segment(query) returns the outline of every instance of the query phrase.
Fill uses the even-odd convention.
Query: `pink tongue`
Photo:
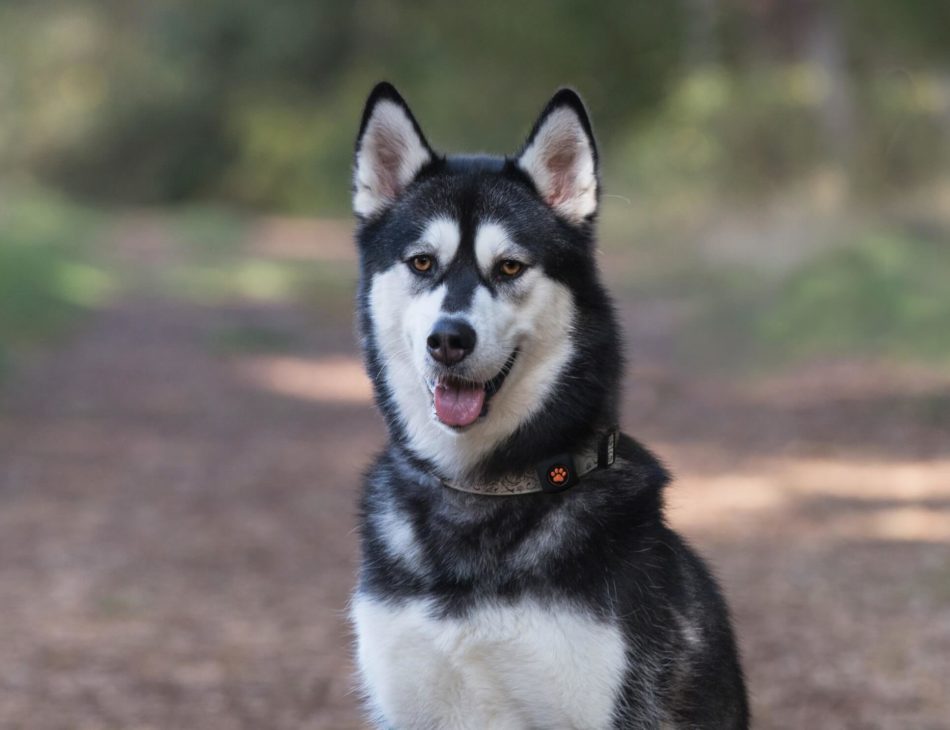
[[[453,383],[436,385],[434,401],[437,416],[442,423],[451,426],[467,426],[477,420],[483,408],[485,397],[484,387],[478,385],[472,386]]]

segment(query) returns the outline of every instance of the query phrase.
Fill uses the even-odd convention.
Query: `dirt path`
[[[378,421],[364,402],[314,402],[269,392],[243,381],[231,360],[215,354],[211,345],[216,331],[253,320],[301,330],[301,358],[352,340],[347,331],[328,332],[317,341],[293,312],[282,308],[206,309],[163,300],[127,300],[104,314],[37,369],[11,385],[0,418],[0,662],[0,728],[359,728],[350,687],[344,610],[354,568],[353,501],[355,477],[382,434]]]
[[[355,566],[354,503],[357,475],[384,434],[370,407],[344,316],[309,317],[287,305],[200,306],[144,296],[130,297],[89,324],[78,336],[8,386],[0,407],[0,727],[36,730],[130,728],[362,728],[351,687],[345,608]],[[669,375],[661,356],[648,350],[635,360],[625,423],[674,465],[680,479],[670,498],[672,519],[712,560],[735,607],[759,728],[950,728],[950,702],[943,686],[950,671],[950,448],[941,420],[922,418],[916,405],[950,393],[940,378],[913,392],[895,376],[862,394],[853,377],[806,376],[816,393],[803,400],[806,386],[787,379],[758,390],[725,390],[682,375]],[[292,353],[222,355],[213,345],[217,332],[251,322],[295,333]],[[639,307],[625,305],[627,329],[647,340],[654,322]],[[163,234],[133,226],[127,234],[151,239],[149,267],[163,260]]]

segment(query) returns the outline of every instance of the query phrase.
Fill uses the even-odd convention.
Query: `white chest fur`
[[[551,609],[532,602],[482,608],[463,619],[433,619],[427,603],[419,600],[394,606],[357,596],[353,606],[353,618],[358,638],[358,659],[362,678],[372,706],[385,722],[394,728],[420,730],[434,729],[523,730],[530,728],[609,728],[626,664],[625,647],[620,631],[613,625],[597,621],[562,606]]]

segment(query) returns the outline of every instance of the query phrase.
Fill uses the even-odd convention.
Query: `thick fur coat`
[[[391,440],[367,473],[361,504],[362,565],[352,607],[360,677],[369,711],[379,727],[406,730],[465,728],[746,728],[749,718],[743,679],[725,602],[705,565],[663,519],[664,468],[648,450],[622,435],[614,465],[594,471],[568,490],[500,496],[469,493],[446,485],[484,484],[513,473],[527,473],[551,455],[580,452],[617,423],[622,359],[618,327],[595,262],[595,223],[599,194],[597,150],[586,111],[577,94],[563,89],[546,105],[519,154],[509,157],[445,157],[432,150],[403,99],[389,84],[378,84],[367,101],[357,143],[353,196],[361,267],[358,307],[365,361]]]

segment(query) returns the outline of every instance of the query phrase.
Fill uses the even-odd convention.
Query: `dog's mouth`
[[[464,429],[488,414],[490,400],[501,388],[516,360],[519,351],[515,349],[508,358],[501,370],[491,379],[486,382],[475,382],[450,375],[443,375],[428,383],[433,399],[434,412],[437,419],[445,425],[457,429]]]

